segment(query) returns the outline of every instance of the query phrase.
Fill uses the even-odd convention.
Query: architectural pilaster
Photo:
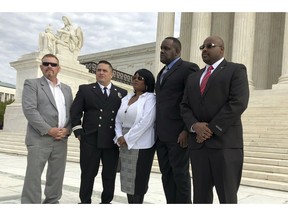
[[[158,14],[157,31],[156,42],[155,47],[156,45],[155,52],[155,67],[154,72],[155,78],[159,72],[163,66],[163,65],[160,61],[160,48],[161,44],[164,39],[165,38],[169,36],[174,36],[174,31],[175,13],[173,12],[159,12]]]
[[[193,13],[192,27],[191,38],[190,37],[191,42],[191,46],[190,51],[191,49],[190,59],[189,61],[193,62],[199,65],[200,69],[201,68],[205,66],[205,64],[202,60],[201,55],[201,51],[199,50],[199,46],[203,44],[203,42],[206,38],[210,36],[211,32],[211,21],[212,13],[208,12],[209,13],[199,12],[195,12],[197,13]]]
[[[243,13],[239,12],[235,13],[234,26],[233,43],[232,50],[232,61],[234,62],[241,63],[245,65],[247,69],[248,80],[250,89],[254,89],[254,84],[252,79],[253,59],[254,43],[255,27],[256,13],[247,12]]]
[[[179,40],[181,41],[182,47],[181,53],[181,57],[183,60],[188,61],[190,60],[191,45],[192,31],[192,23],[193,13],[191,12],[182,12],[181,15],[180,33],[180,37]]]
[[[285,23],[284,32],[283,49],[282,64],[282,68],[281,75],[278,81],[278,84],[274,86],[273,85],[273,89],[275,86],[280,87],[280,86],[287,88],[286,85],[288,85],[288,13],[285,13]],[[285,84],[285,86],[283,86],[281,85]]]

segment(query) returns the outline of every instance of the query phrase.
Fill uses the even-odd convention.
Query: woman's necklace
[[[124,112],[126,114],[130,106],[131,105],[137,101],[139,97],[139,95],[134,94],[130,99]]]
[[[124,112],[126,114],[128,109],[130,106],[131,105],[127,105],[127,106]]]

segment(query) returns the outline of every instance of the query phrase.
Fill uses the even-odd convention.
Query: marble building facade
[[[237,13],[229,12],[203,13],[181,12],[180,34],[179,38],[182,44],[182,58],[185,60],[195,62],[201,67],[205,66],[201,58],[201,54],[199,47],[203,42],[204,39],[210,35],[218,35],[223,38],[225,45],[225,57],[228,61],[232,61],[245,64],[247,68],[250,88],[258,90],[269,89],[287,86],[281,84],[288,84],[288,72],[286,69],[288,66],[288,13],[236,12]],[[159,59],[160,47],[161,42],[165,37],[174,35],[175,13],[164,12],[158,14],[157,35],[156,42],[114,50],[79,56],[78,60],[82,63],[92,61],[97,62],[102,59],[110,60],[116,69],[129,74],[133,73],[138,69],[143,67],[149,69],[156,75],[163,66]]]

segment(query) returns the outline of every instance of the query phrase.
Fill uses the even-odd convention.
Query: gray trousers
[[[21,199],[21,203],[25,204],[32,203],[36,203],[40,204],[42,200],[41,199],[42,192],[41,187],[41,177],[45,166],[48,161],[46,177],[46,181],[44,193],[45,197],[43,203],[58,203],[62,195],[62,190],[67,154],[67,139],[59,141],[52,141],[52,143],[46,144],[48,143],[42,144],[40,140],[38,145],[27,146],[28,153],[27,158],[27,163],[26,172],[22,194]]]

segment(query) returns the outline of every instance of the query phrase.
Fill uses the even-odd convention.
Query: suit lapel
[[[105,103],[105,98],[101,89],[98,83],[93,83],[95,84],[91,85],[91,90],[97,97],[101,102],[101,103]]]
[[[115,98],[120,98],[120,99],[124,96],[122,95],[121,94],[113,84],[111,85],[110,94],[107,100],[107,102],[108,106],[111,102],[115,101]]]
[[[179,59],[179,60],[175,62],[175,64],[171,67],[163,78],[161,85],[161,86],[165,83],[167,78],[176,71],[180,64],[181,66],[182,62],[182,59]],[[165,68],[165,66],[162,70],[162,73],[163,71]]]
[[[43,76],[40,81],[43,91],[44,91],[51,103],[55,108],[57,111],[57,108],[55,100],[52,94],[51,90],[47,81],[44,76]]]

